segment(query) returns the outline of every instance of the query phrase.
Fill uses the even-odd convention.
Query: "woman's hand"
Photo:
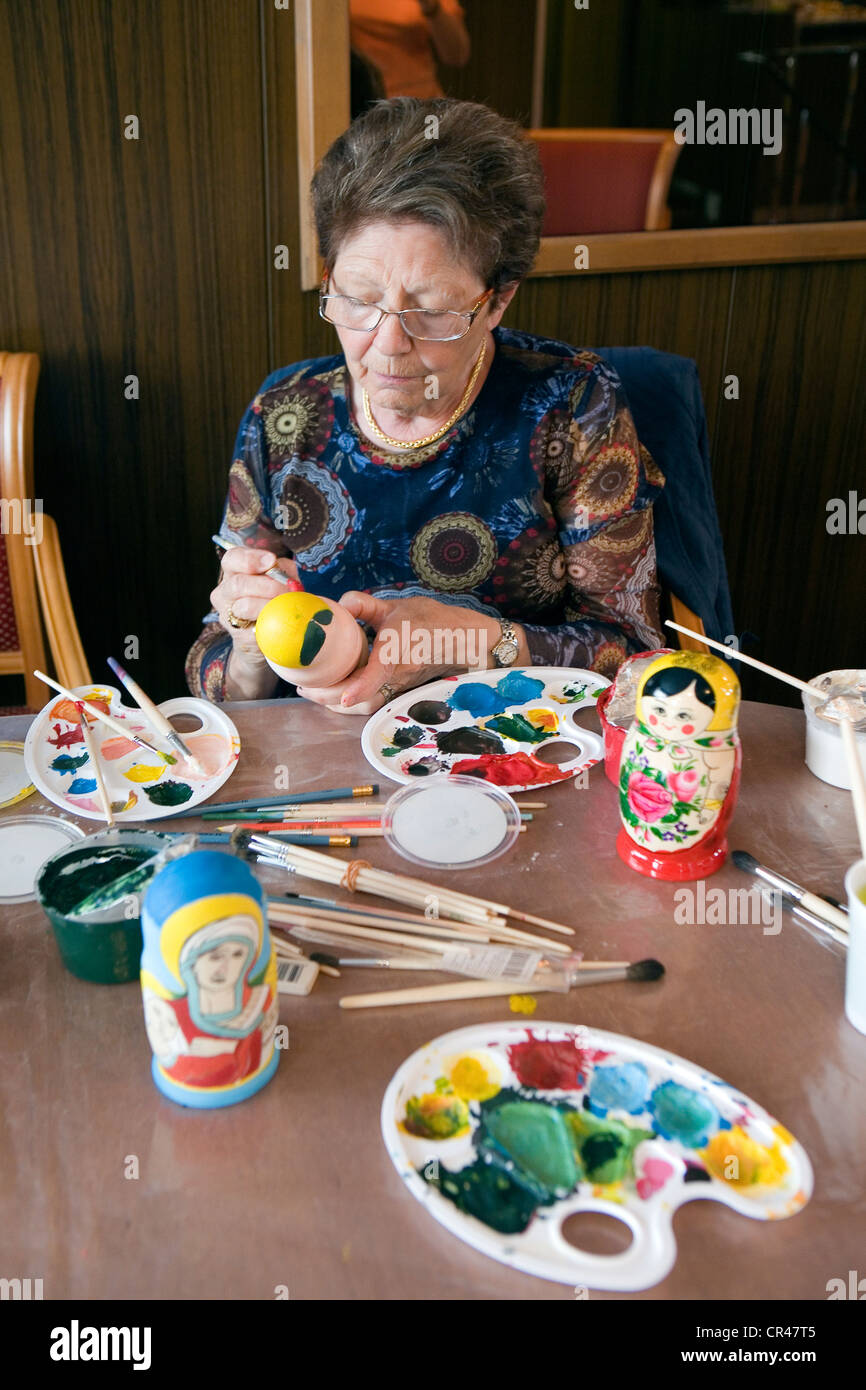
[[[298,580],[297,567],[294,561],[284,558],[279,559],[271,552],[244,546],[233,546],[222,557],[220,581],[209,596],[222,626],[231,635],[233,644],[226,673],[226,695],[232,699],[265,698],[276,688],[278,678],[268,665],[256,642],[255,621],[267,601],[286,591],[285,587],[275,580],[266,576],[266,571],[277,565],[290,579]],[[230,614],[236,619],[247,620],[251,625],[238,629],[229,620]]]
[[[424,596],[385,601],[356,590],[343,594],[339,602],[377,634],[368,662],[338,685],[327,688],[298,687],[299,695],[344,713],[368,715],[382,707],[393,695],[442,677],[492,665],[491,649],[502,637],[499,620],[475,610],[448,604]],[[518,627],[522,649],[526,641]]]

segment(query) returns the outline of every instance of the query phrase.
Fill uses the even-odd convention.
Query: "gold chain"
[[[365,420],[377,438],[392,447],[403,449],[413,449],[429,445],[441,438],[454,424],[464,411],[468,402],[486,356],[487,343],[485,339],[464,393],[456,409],[446,422],[438,431],[422,438],[410,441],[401,440],[387,435],[378,426],[373,417],[368,393],[363,389],[362,396]]]

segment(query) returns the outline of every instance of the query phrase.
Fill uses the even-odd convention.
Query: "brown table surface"
[[[457,1026],[514,1017],[503,998],[350,1013],[337,1008],[339,995],[418,982],[418,975],[344,970],[342,980],[321,977],[310,997],[280,996],[291,1042],[274,1078],[255,1098],[220,1112],[193,1112],[164,1099],[153,1086],[138,984],[98,987],[64,971],[47,921],[36,903],[3,910],[0,1009],[2,1068],[2,1243],[4,1276],[42,1278],[45,1299],[273,1299],[276,1285],[286,1285],[291,1299],[571,1299],[573,1288],[524,1275],[481,1255],[438,1225],[401,1184],[379,1135],[382,1094],[398,1065],[421,1044]],[[825,947],[789,918],[775,937],[752,925],[676,925],[672,885],[641,878],[617,859],[617,795],[598,766],[585,789],[561,784],[538,795],[548,803],[510,854],[487,869],[423,876],[570,923],[587,958],[661,958],[668,972],[656,985],[612,984],[540,997],[536,1018],[572,1022],[631,1035],[691,1059],[762,1104],[801,1140],[815,1168],[815,1195],[799,1214],[780,1222],[752,1221],[713,1201],[691,1201],[674,1218],[678,1260],[666,1280],[633,1298],[827,1299],[827,1281],[863,1268],[866,1041],[843,1017],[844,957],[836,946]],[[741,710],[744,774],[730,842],[818,892],[842,895],[844,870],[858,857],[850,796],[815,779],[805,767],[803,714],[793,709],[748,703]],[[230,706],[242,738],[241,760],[221,799],[272,792],[276,766],[289,765],[292,791],[369,781],[373,775],[360,750],[361,720],[290,701]],[[367,841],[359,852],[379,866],[412,871],[381,842]],[[751,881],[729,863],[711,881],[718,887],[749,887]],[[0,720],[0,738],[23,738],[27,719]],[[281,872],[262,873],[272,892],[291,885]],[[1,816],[44,808],[37,794]],[[139,1179],[124,1177],[130,1154],[139,1160]]]

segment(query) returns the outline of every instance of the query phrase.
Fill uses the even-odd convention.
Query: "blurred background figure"
[[[470,41],[459,0],[350,0],[350,39],[352,49],[367,59],[381,74],[386,96],[408,95],[423,99],[444,95],[437,73],[436,60],[451,67],[463,67],[470,57]]]

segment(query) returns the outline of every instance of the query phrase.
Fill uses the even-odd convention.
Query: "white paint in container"
[[[417,863],[452,869],[478,867],[506,852],[516,842],[521,826],[521,814],[518,806],[504,789],[468,776],[436,774],[427,780],[401,788],[389,800],[383,810],[382,824],[386,843],[404,857]]]
[[[833,671],[815,677],[808,683],[816,687],[816,695],[812,697],[803,692],[802,697],[806,718],[806,764],[810,771],[824,782],[842,789],[851,790],[851,784],[839,722],[830,715],[818,712],[818,708],[827,697],[826,691],[831,687],[847,686],[866,694],[866,670],[849,669]],[[856,731],[858,755],[866,774],[866,727]],[[866,702],[862,711],[866,717]]]

